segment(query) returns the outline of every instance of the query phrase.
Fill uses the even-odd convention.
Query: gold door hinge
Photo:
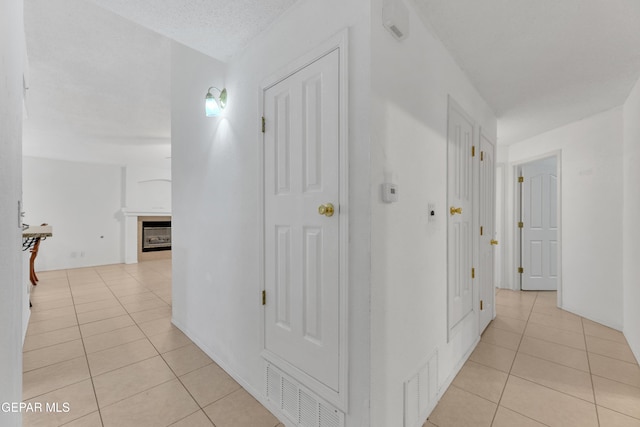
[[[523,267],[519,267],[518,269],[518,273],[521,274],[525,273],[524,272],[524,271]]]
[[[262,305],[266,305],[266,292],[264,289],[262,292],[261,298],[262,296]]]
[[[475,268],[472,268],[471,272],[471,276],[473,280],[475,277]]]
[[[475,157],[475,146],[472,146],[472,157]]]
[[[484,159],[484,153],[482,150],[480,153],[480,160],[483,161]]]
[[[483,233],[483,226],[481,226],[480,229],[480,234],[482,237]]]
[[[524,182],[524,178],[525,177],[522,176],[518,177],[518,181],[519,183],[523,183]]]
[[[480,310],[483,310],[483,300],[480,300]]]
[[[519,222],[518,223],[518,228],[522,228],[524,227],[524,223],[521,221]]]
[[[262,116],[261,121],[261,129],[262,133],[265,133],[266,125],[266,121],[264,116]]]

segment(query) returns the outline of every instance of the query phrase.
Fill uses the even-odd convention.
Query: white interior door
[[[558,222],[557,197],[558,186],[556,158],[553,157],[525,164],[520,167],[521,185],[521,241],[522,290],[556,290],[558,277]]]
[[[494,312],[495,287],[494,274],[494,247],[498,244],[495,233],[495,208],[496,204],[495,195],[496,188],[495,181],[494,144],[481,133],[480,140],[480,147],[479,210],[480,231],[479,250],[479,273],[480,299],[480,334],[485,329],[493,318]]]
[[[505,219],[504,215],[505,207],[505,200],[504,196],[505,186],[504,176],[505,172],[505,168],[504,164],[496,164],[495,184],[495,197],[496,201],[495,205],[496,209],[495,216],[495,228],[494,233],[496,241],[503,243],[505,242],[504,233],[504,223]],[[504,287],[504,275],[505,244],[498,244],[494,253],[494,280],[496,288],[500,288]]]
[[[339,278],[340,242],[339,109],[339,51],[334,50],[264,91],[264,114],[265,120],[264,151],[264,241],[266,306],[265,311],[265,349],[289,365],[336,391],[339,389],[340,363],[340,317],[340,282]],[[331,204],[334,210],[331,216]]]
[[[473,225],[473,190],[472,185],[473,163],[472,151],[474,136],[474,122],[454,103],[450,101],[448,120],[448,213],[448,320],[450,333],[473,309],[472,269],[473,245],[472,229]]]

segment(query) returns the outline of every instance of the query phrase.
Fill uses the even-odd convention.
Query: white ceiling
[[[170,38],[221,60],[227,60],[263,30],[296,0],[24,0],[25,28],[29,66],[27,116],[24,127],[23,150],[25,155],[120,164],[133,163],[169,167],[170,137]]]
[[[160,34],[224,62],[228,60],[258,34],[264,30],[281,14],[297,0],[88,0],[98,5]]]
[[[25,122],[24,154],[123,164],[141,161],[145,157],[153,163],[169,166],[170,144],[170,38],[226,62],[297,0],[25,0],[25,26],[29,64],[28,118]],[[411,0],[499,117],[499,144],[514,142],[622,104],[640,73],[640,0]]]
[[[421,13],[497,115],[499,143],[508,144],[621,105],[640,76],[640,0],[413,0]]]
[[[27,155],[122,164],[138,161],[136,153],[148,154],[152,162],[164,161],[165,166],[170,165],[164,158],[170,156],[170,40],[83,0],[26,0],[25,5],[25,28],[29,66],[27,109],[27,118],[24,125],[23,152]]]

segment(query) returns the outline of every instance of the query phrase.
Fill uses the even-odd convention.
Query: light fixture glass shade
[[[217,102],[213,96],[213,95],[209,96],[210,94],[205,98],[205,113],[207,117],[215,117],[220,115],[221,111],[221,110]]]
[[[227,93],[226,89],[219,90],[218,88],[210,87],[205,97],[205,113],[207,117],[216,117],[220,115],[226,104],[227,97]],[[218,99],[211,93],[211,89],[218,90],[220,93]]]

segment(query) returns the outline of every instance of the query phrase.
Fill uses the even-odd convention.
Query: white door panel
[[[448,198],[449,208],[447,214],[449,219],[448,228],[448,322],[450,331],[473,310],[472,267],[472,246],[473,242],[472,231],[473,226],[472,149],[474,137],[474,124],[468,117],[453,104],[450,104],[448,122]],[[455,211],[449,209],[460,209]]]
[[[494,268],[494,257],[495,229],[495,176],[494,145],[481,132],[480,141],[480,156],[479,209],[481,233],[479,243],[479,250],[480,262],[478,276],[480,291],[480,334],[485,329],[493,318],[495,293]]]
[[[340,258],[339,125],[339,52],[335,50],[266,90],[264,94],[264,111],[266,126],[264,139],[265,287],[267,302],[265,309],[265,349],[333,390],[339,390],[340,368],[340,297],[339,262]],[[335,212],[331,217],[318,214],[319,205],[334,204]]]
[[[558,275],[558,250],[557,191],[558,184],[555,158],[549,158],[523,165],[520,169],[520,174],[523,178],[521,185],[521,217],[522,227],[521,231],[522,283],[522,290],[556,290]]]

